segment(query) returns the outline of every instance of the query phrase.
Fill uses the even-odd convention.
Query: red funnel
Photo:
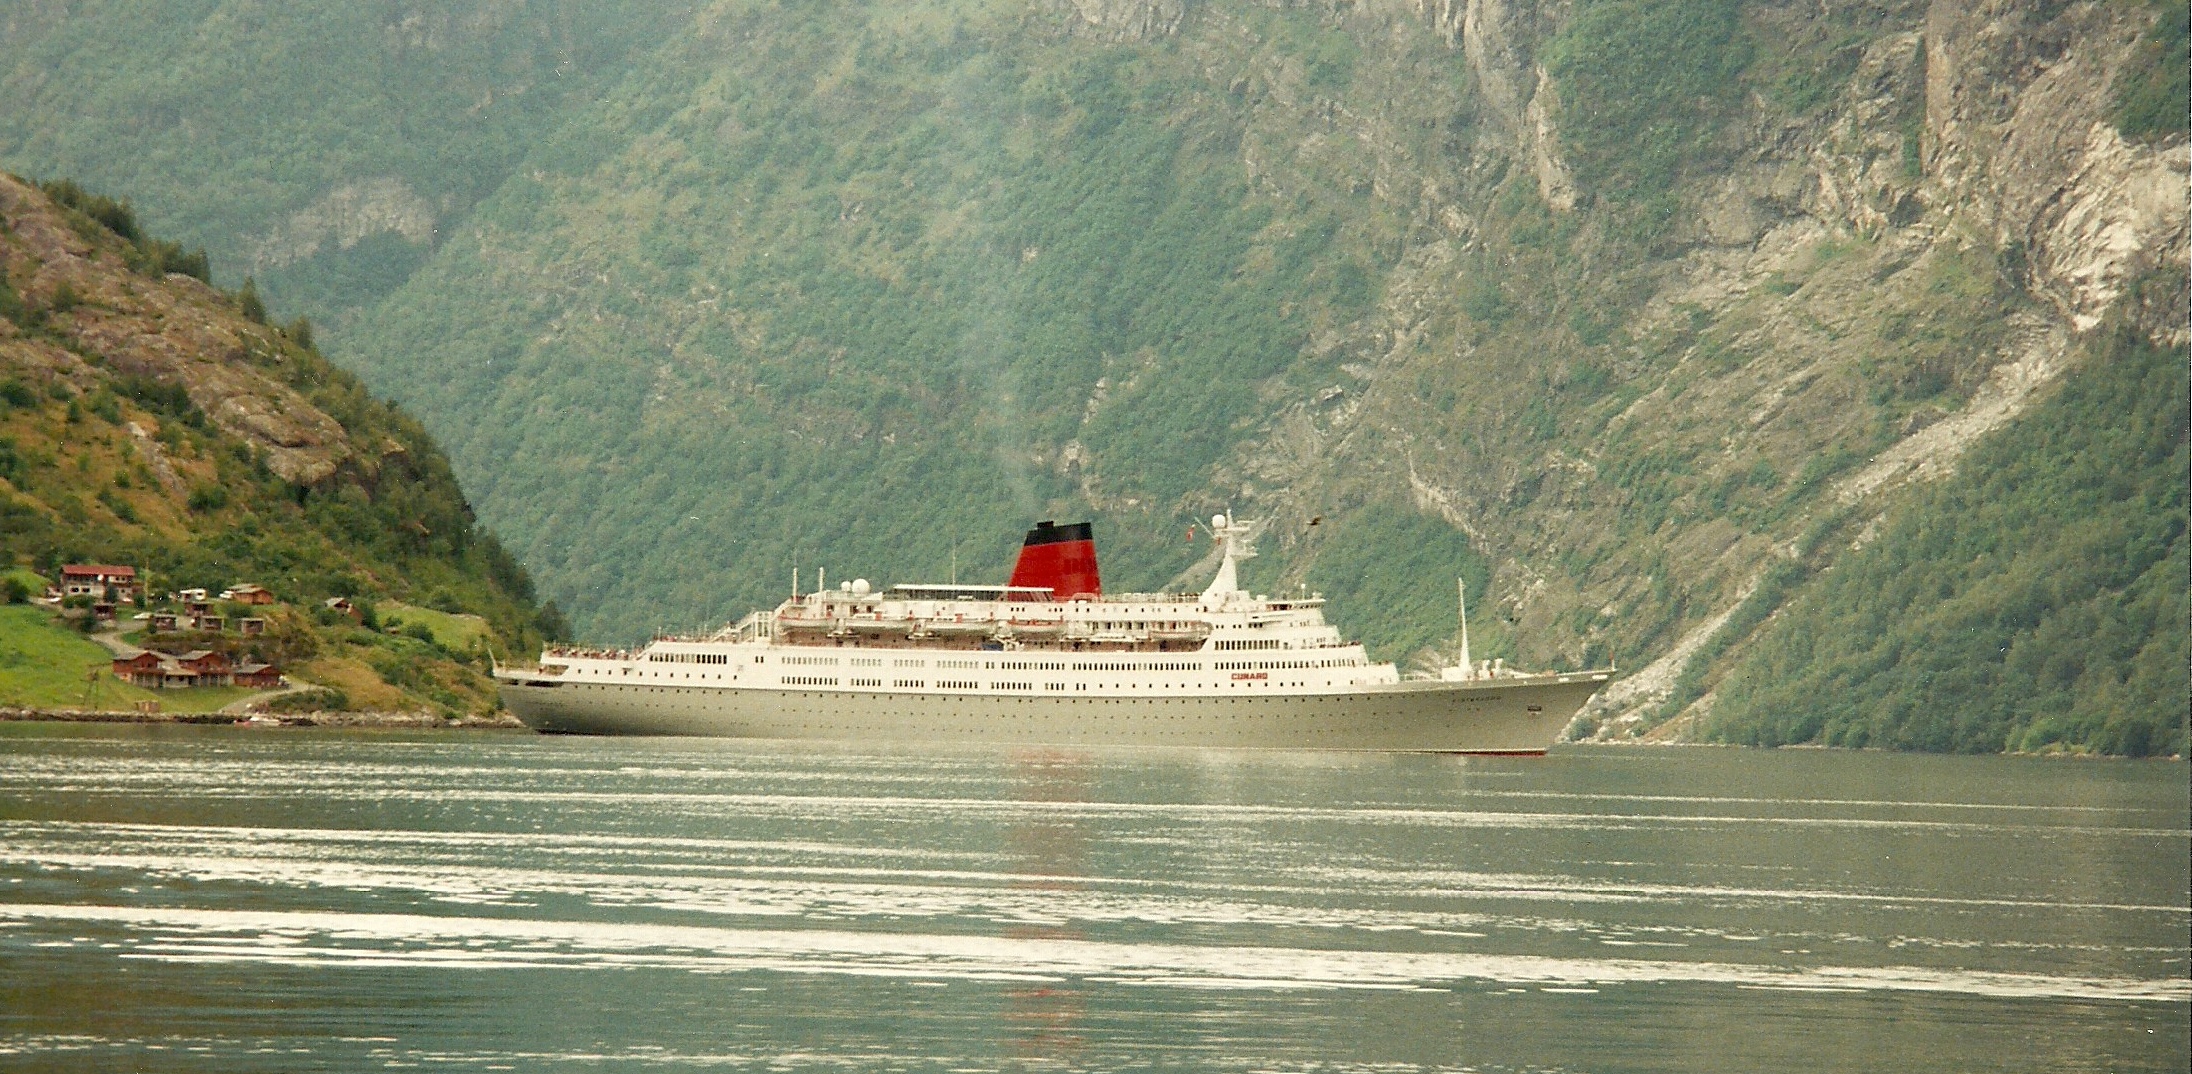
[[[1015,587],[1049,587],[1056,599],[1065,600],[1100,597],[1101,586],[1091,524],[1086,522],[1060,526],[1044,520],[1028,532],[1008,584]]]

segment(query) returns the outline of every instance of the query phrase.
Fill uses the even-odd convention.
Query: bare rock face
[[[1442,0],[1438,24],[1458,28],[1459,40],[1474,79],[1486,103],[1511,131],[1522,128],[1523,110],[1536,86],[1515,37],[1515,14],[1511,0],[1467,0],[1456,22],[1449,3]]]
[[[1553,118],[1557,111],[1557,100],[1554,89],[1544,68],[1540,65],[1535,72],[1538,87],[1524,111],[1522,131],[1528,146],[1532,171],[1537,181],[1540,196],[1554,209],[1565,212],[1574,208],[1579,197],[1576,184],[1558,151],[1559,133]]]
[[[1923,35],[1913,32],[1891,36],[1871,43],[1844,92],[1844,107],[1812,151],[1810,164],[1818,176],[1803,209],[1814,216],[1866,233],[1910,224],[1924,211],[1918,196],[1921,174],[1909,154],[1907,120],[1920,102],[1926,73],[1926,53]]]
[[[1485,104],[1526,162],[1545,202],[1560,212],[1573,209],[1580,195],[1561,153],[1556,117],[1559,97],[1543,65],[1530,63],[1523,41],[1527,15],[1514,0],[1467,0],[1460,12],[1454,12],[1451,0],[1442,0],[1436,13],[1428,12],[1452,43],[1456,38]]]
[[[1104,39],[1118,41],[1140,41],[1172,36],[1178,31],[1186,10],[1185,0],[1053,0],[1054,6],[1061,9],[1080,32]]]
[[[260,367],[282,353],[275,331],[242,318],[228,298],[195,278],[173,274],[157,281],[130,272],[124,263],[120,239],[80,234],[42,193],[11,177],[0,176],[0,210],[12,227],[12,242],[0,237],[0,253],[13,277],[30,268],[30,296],[47,303],[63,285],[76,294],[78,305],[49,322],[69,343],[69,349],[24,346],[21,361],[80,367],[79,354],[93,355],[116,373],[179,384],[214,425],[255,445],[271,471],[292,484],[316,485],[360,457],[339,423]]]
[[[1925,200],[1946,214],[1981,227],[1997,245],[2025,250],[2035,291],[2053,302],[2078,331],[2096,326],[2132,277],[2166,259],[2180,259],[2186,239],[2187,149],[2182,143],[2165,147],[2131,145],[2114,128],[2105,114],[2112,84],[2133,57],[2141,23],[2100,5],[2073,6],[2049,20],[2031,4],[1998,3],[1970,6],[1937,2],[1927,18],[1926,126],[1930,142]]]
[[[399,178],[381,177],[340,185],[309,207],[292,215],[257,244],[251,257],[255,268],[277,267],[308,259],[329,246],[347,250],[374,234],[393,233],[416,245],[433,241],[436,222],[435,208]]]

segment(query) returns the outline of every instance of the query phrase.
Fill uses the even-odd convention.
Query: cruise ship
[[[1238,565],[1254,554],[1255,524],[1218,515],[1208,527],[1222,554],[1214,578],[1200,594],[1108,594],[1103,591],[1090,524],[1040,523],[1028,532],[1007,585],[901,584],[878,588],[862,578],[800,594],[712,634],[658,637],[638,650],[548,646],[536,666],[494,669],[506,705],[523,723],[543,732],[836,740],[882,743],[990,743],[1038,746],[1150,746],[1542,754],[1612,671],[1531,674],[1468,659],[1465,611],[1461,661],[1433,677],[1404,677],[1391,662],[1375,662],[1324,620],[1321,597],[1266,597],[1241,590]]]

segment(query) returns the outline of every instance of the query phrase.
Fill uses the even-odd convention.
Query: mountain
[[[302,699],[316,705],[479,714],[498,707],[486,667],[494,652],[527,651],[560,625],[552,609],[536,609],[528,575],[473,518],[444,456],[417,421],[380,400],[314,350],[308,321],[270,327],[257,292],[224,293],[207,284],[207,257],[145,234],[128,205],[63,182],[38,187],[0,175],[0,569],[10,570],[14,600],[36,591],[23,570],[52,583],[65,563],[117,563],[149,573],[154,591],[258,583],[278,602],[235,611],[265,620],[263,635],[238,639],[234,627],[175,639],[273,663],[323,689]],[[14,615],[8,628],[52,649],[49,626]],[[323,609],[339,596],[362,611],[362,624]],[[0,703],[38,702],[29,693]]]
[[[2186,622],[2152,597],[2187,577],[2179,456],[2145,451],[2089,467],[2034,429],[2087,428],[2091,452],[2184,440],[2150,392],[2132,412],[2094,402],[2184,356],[2187,151],[2183,5],[2085,2],[1786,4],[1699,0],[1526,0],[1273,4],[1234,0],[944,0],[882,7],[832,2],[255,4],[201,0],[141,21],[134,9],[32,5],[4,18],[0,164],[133,190],[146,217],[320,322],[332,353],[421,417],[489,519],[586,634],[614,639],[739,614],[824,565],[841,577],[1002,577],[1013,539],[1031,519],[1094,517],[1115,587],[1199,580],[1190,523],[1219,509],[1270,520],[1255,585],[1326,592],[1336,620],[1395,658],[1451,644],[1450,577],[1468,577],[1477,649],[1527,664],[1631,668],[1577,732],[1993,750],[2018,747],[2183,752]],[[2024,657],[2104,622],[2119,634],[2050,672]],[[2128,566],[2031,593],[2005,581],[2095,558]],[[1942,708],[1950,684],[1913,651],[1955,652],[1972,713]],[[2070,476],[2134,489],[2096,507]],[[1834,690],[1821,723],[1781,710]],[[2018,473],[2014,519],[1987,504]],[[2014,539],[2031,557],[1986,559],[1983,550]],[[2073,537],[2097,509],[2120,521]]]

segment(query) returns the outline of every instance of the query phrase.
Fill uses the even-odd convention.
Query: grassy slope
[[[140,701],[158,701],[167,712],[211,712],[257,692],[240,688],[218,688],[164,691],[146,690],[114,679],[109,669],[112,655],[104,648],[57,621],[49,611],[24,605],[0,606],[0,706],[51,709],[93,708],[124,711]],[[88,694],[86,675],[94,670],[98,674]]]
[[[482,617],[470,614],[454,613],[395,602],[388,602],[379,606],[378,612],[382,627],[391,631],[413,624],[423,627],[431,636],[434,643],[452,652],[466,652],[494,641],[491,628]]]

